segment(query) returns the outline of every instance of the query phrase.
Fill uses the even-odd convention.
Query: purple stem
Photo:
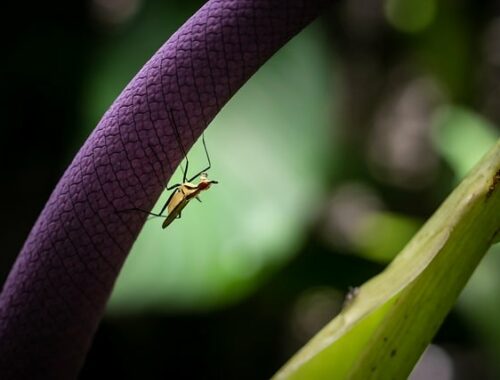
[[[168,40],[133,79],[106,113],[64,174],[41,213],[11,271],[0,296],[0,379],[27,379],[37,378],[66,379],[76,377],[92,339],[119,271],[145,220],[145,214],[116,212],[133,207],[151,209],[182,157],[182,151],[174,135],[166,108],[172,109],[184,146],[188,149],[229,99],[268,58],[315,17],[321,6],[322,0],[210,0]]]

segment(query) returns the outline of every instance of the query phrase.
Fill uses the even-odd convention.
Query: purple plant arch
[[[143,213],[120,213],[116,211],[134,207],[151,209],[182,157],[182,152],[174,136],[167,109],[171,109],[185,147],[189,148],[229,99],[271,55],[316,17],[324,2],[319,0],[210,0],[174,34],[143,67],[112,105],[74,159],[59,182],[32,230],[8,277],[0,297],[0,379],[30,379],[39,378],[62,379],[75,378],[82,364],[119,271],[145,220]]]

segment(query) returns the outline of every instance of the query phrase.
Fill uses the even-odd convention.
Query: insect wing
[[[178,206],[184,200],[186,196],[183,190],[182,186],[178,188],[177,188],[171,197],[167,205],[167,210],[169,215],[170,214],[174,212],[174,211]]]
[[[164,229],[174,221],[188,202],[187,200],[184,200],[180,203],[176,205],[178,206],[171,211],[167,216],[162,224],[162,228]]]
[[[192,197],[197,191],[197,186],[187,183],[185,183],[175,190],[169,199],[167,206],[168,214],[162,225],[162,228],[166,228],[170,224],[177,218],[180,213],[189,202]]]

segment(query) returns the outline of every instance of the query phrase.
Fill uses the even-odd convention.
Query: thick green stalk
[[[434,335],[484,254],[500,234],[500,139],[493,148],[476,166],[414,237],[385,271],[363,285],[348,306],[307,344],[275,375],[275,379],[401,379],[407,377]]]

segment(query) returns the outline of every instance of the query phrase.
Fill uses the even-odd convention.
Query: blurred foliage
[[[403,248],[417,231],[421,223],[412,218],[385,212],[386,213],[376,213],[367,217],[360,223],[358,235],[355,240],[355,246],[359,255],[366,257],[369,259],[386,263],[392,260]]]
[[[386,0],[385,5],[386,16],[389,22],[396,28],[402,31],[413,33],[422,31],[432,22],[435,16],[437,5],[437,0]]]
[[[433,121],[432,132],[433,141],[441,156],[446,160],[453,170],[458,180],[462,179],[473,166],[485,153],[485,152],[494,145],[499,136],[498,130],[487,120],[474,112],[457,106],[445,106],[436,111]]]
[[[407,378],[417,361],[424,351],[471,275],[491,244],[493,236],[500,231],[500,191],[491,191],[492,180],[500,170],[500,139],[498,142],[473,169],[387,268],[384,272],[365,283],[350,295],[342,311],[290,360],[276,375],[275,379],[366,379]]]
[[[207,142],[213,162],[211,177],[221,182],[203,196],[203,204],[190,204],[180,219],[164,232],[158,219],[147,222],[128,261],[81,377],[94,378],[112,367],[114,378],[228,378],[251,379],[268,377],[339,311],[348,288],[365,282],[379,271],[433,212],[495,138],[500,122],[500,8],[496,1],[392,0],[373,2],[354,0],[335,3],[320,21],[293,40],[250,80],[207,129]],[[79,2],[9,3],[14,9],[5,14],[23,14],[22,26],[13,33],[5,23],[6,57],[2,61],[2,161],[6,164],[2,194],[2,239],[4,247],[0,268],[4,278],[32,224],[66,166],[109,105],[155,50],[202,4],[202,0],[165,2],[160,0],[87,0]],[[452,361],[456,379],[499,379],[500,333],[497,314],[498,267],[492,248],[435,338],[433,351]],[[206,163],[198,142],[189,156],[194,170]],[[185,240],[188,232],[197,239]]]

